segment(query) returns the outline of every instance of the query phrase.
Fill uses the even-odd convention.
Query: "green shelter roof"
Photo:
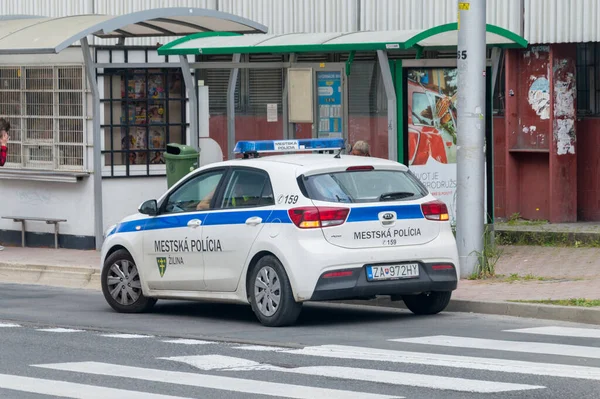
[[[384,50],[392,51],[416,49],[439,49],[456,47],[458,42],[458,28],[457,23],[450,23],[423,30],[370,31],[321,33],[257,34],[241,34],[225,32],[203,32],[187,36],[173,41],[163,46],[158,49],[159,55],[179,55],[194,54],[217,55],[244,53],[282,53],[369,51]],[[488,46],[507,48],[525,48],[528,44],[525,39],[513,32],[491,24],[486,25],[486,41]]]

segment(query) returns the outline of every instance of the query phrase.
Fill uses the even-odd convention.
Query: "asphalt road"
[[[325,304],[306,305],[296,326],[278,329],[263,327],[257,322],[249,307],[223,304],[159,301],[153,313],[141,315],[116,314],[107,305],[99,292],[23,285],[0,285],[0,398],[125,398],[129,399],[198,398],[374,398],[600,398],[600,328],[589,325],[471,314],[445,313],[430,317],[417,317],[405,310]]]

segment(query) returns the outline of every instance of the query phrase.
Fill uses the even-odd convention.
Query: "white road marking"
[[[147,338],[152,338],[152,336],[147,335],[127,334],[101,334],[101,336],[105,337],[114,338],[128,339]]]
[[[236,348],[251,351],[269,351],[273,352],[285,350],[289,349],[286,347],[284,347],[268,346],[256,345],[245,345],[241,347]]]
[[[330,358],[373,361],[395,363],[412,364],[481,370],[534,375],[593,380],[600,380],[600,368],[559,364],[545,363],[478,357],[463,356],[390,350],[362,347],[335,345],[325,345],[296,349],[287,349],[283,348],[276,352]],[[243,345],[237,349],[244,349]]]
[[[85,330],[74,329],[60,328],[47,328],[45,329],[36,329],[37,331],[46,332],[69,333],[67,332],[81,332]]]
[[[230,370],[234,369],[238,370],[242,369],[247,370],[257,370],[264,366],[260,363],[248,359],[217,355],[194,355],[190,356],[166,357],[160,357],[159,359],[175,361],[184,363],[205,371],[210,370]],[[276,367],[270,365],[271,369],[275,369]]]
[[[115,399],[191,399],[177,396],[164,395],[102,387],[54,380],[35,378],[12,375],[0,374],[0,388],[24,392],[60,397],[82,399],[104,399],[108,398]]]
[[[188,345],[200,345],[209,344],[213,344],[216,342],[191,339],[174,339],[172,340],[163,340],[162,342],[166,343],[170,343]]]
[[[441,336],[394,339],[388,341],[449,347],[480,349],[502,351],[567,356],[600,359],[600,347],[592,347],[558,344],[534,342],[528,342],[501,340],[485,339],[466,337]]]
[[[93,362],[75,362],[67,363],[33,365],[42,368],[117,377],[122,379],[124,375],[129,379],[137,379],[149,381],[198,387],[237,392],[249,393],[279,397],[302,399],[324,398],[333,399],[371,399],[404,398],[400,396],[392,396],[314,387],[237,378],[202,374],[125,366],[113,364]]]
[[[506,332],[525,333],[530,334],[547,335],[568,337],[585,338],[600,338],[600,329],[575,328],[569,327],[549,326],[547,327],[542,327],[528,328],[508,330],[502,330]]]
[[[216,355],[202,355],[200,356],[189,356],[160,358],[188,364],[203,370],[238,371],[249,371],[266,370],[294,374],[344,379],[397,385],[466,392],[487,393],[493,393],[546,388],[543,386],[539,386],[478,380],[399,372],[359,368],[331,366],[317,366],[289,368],[263,364],[247,359]]]
[[[22,327],[18,324],[10,323],[0,323],[0,328],[9,328]]]

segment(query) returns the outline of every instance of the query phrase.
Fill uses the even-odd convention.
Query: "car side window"
[[[233,171],[223,195],[222,204],[222,208],[234,208],[251,207],[273,205],[274,201],[270,180],[267,173],[261,171],[241,169]]]
[[[165,212],[170,213],[193,212],[193,211],[210,209],[210,204],[213,196],[225,172],[224,170],[216,170],[200,174],[189,180],[171,194],[168,198],[165,207]]]

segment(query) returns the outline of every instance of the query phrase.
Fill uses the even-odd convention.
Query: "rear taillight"
[[[425,218],[429,220],[442,221],[448,221],[449,217],[448,210],[446,204],[438,200],[433,201],[421,204],[422,212]]]
[[[301,207],[299,208],[293,208],[288,210],[289,217],[296,226],[300,228],[314,228],[336,226],[343,224],[348,216],[349,210],[348,208],[329,207]]]

